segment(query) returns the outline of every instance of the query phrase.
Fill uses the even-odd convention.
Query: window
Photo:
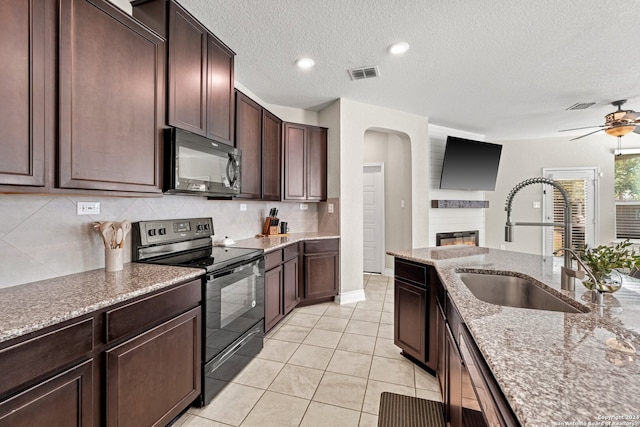
[[[592,247],[597,243],[597,212],[598,188],[597,181],[598,167],[578,167],[574,168],[543,168],[544,176],[552,179],[562,186],[567,193],[570,201],[572,242],[570,247],[578,251],[583,251],[585,246]],[[544,222],[564,223],[564,201],[560,192],[555,188],[544,187]],[[564,238],[564,227],[543,227],[544,254],[549,255],[553,252],[563,247],[567,247],[567,243]]]
[[[640,239],[640,150],[620,150],[615,157],[615,191],[616,225],[616,238],[621,239]]]

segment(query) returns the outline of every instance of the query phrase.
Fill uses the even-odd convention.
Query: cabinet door
[[[262,124],[262,200],[274,200],[279,201],[281,197],[281,135],[282,121],[274,115],[263,109]]]
[[[287,314],[293,310],[300,300],[298,288],[299,264],[298,257],[296,257],[284,263],[283,267],[284,271],[283,293],[284,303],[284,314]]]
[[[306,167],[307,188],[306,199],[312,201],[317,201],[326,200],[327,164],[327,130],[323,128],[308,127],[307,144],[307,158]]]
[[[201,319],[200,308],[197,307],[106,352],[106,421],[108,426],[139,426],[166,425],[195,399],[199,395],[201,388]]]
[[[284,143],[283,152],[284,162],[283,181],[284,189],[283,200],[306,200],[306,184],[305,161],[306,155],[305,150],[306,126],[286,123],[284,127]]]
[[[281,265],[270,270],[265,273],[265,332],[269,331],[274,326],[284,317],[282,292],[283,282],[283,268]]]
[[[162,84],[164,76],[164,41],[134,19],[106,0],[62,0],[60,4],[60,72],[59,105],[60,109],[59,172],[59,187],[148,192],[161,192],[160,177],[158,168],[164,98]]]
[[[426,304],[427,292],[426,288],[414,286],[395,279],[394,328],[394,344],[401,348],[403,352],[411,356],[420,362],[424,363],[426,356],[425,329],[426,317]]]
[[[207,54],[208,42],[206,29],[175,2],[170,2],[169,16],[168,91],[168,124],[203,136],[206,134],[207,70]]]
[[[439,304],[437,304],[436,311],[437,349],[437,360],[436,375],[445,406],[447,405],[447,355],[446,351],[447,347],[446,334],[446,319],[443,311]]]
[[[463,393],[462,382],[462,376],[463,366],[462,359],[450,329],[447,327],[446,341],[447,345],[448,365],[448,403],[446,417],[448,414],[447,422],[449,426],[453,427],[462,426],[462,397]]]
[[[230,145],[234,145],[234,106],[235,102],[234,95],[234,53],[228,49],[225,45],[212,35],[208,33],[207,42],[207,77],[206,136],[217,141]]]
[[[45,36],[45,1],[3,0],[0,16],[0,57],[4,65],[0,67],[0,126],[3,130],[2,144],[0,144],[0,184],[43,186],[45,175],[45,61],[47,48]]]
[[[336,295],[338,291],[337,285],[338,283],[338,254],[335,252],[329,252],[309,255],[304,254],[304,270],[305,282],[304,286],[305,290],[304,296],[305,300],[331,297]]]
[[[261,167],[262,163],[262,108],[252,100],[240,92],[236,92],[236,147],[242,150],[241,193],[238,197],[253,199],[261,199],[262,177]]]
[[[87,426],[92,425],[93,415],[93,401],[92,361],[88,360],[48,380],[42,382],[0,403],[0,425],[16,427],[49,426]]]

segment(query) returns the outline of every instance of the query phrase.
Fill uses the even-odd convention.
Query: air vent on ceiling
[[[575,104],[565,109],[568,110],[581,110],[586,109],[594,105],[596,103],[594,102],[578,102],[580,103],[575,103]]]
[[[379,77],[379,71],[377,66],[367,66],[363,67],[355,68],[348,70],[350,76],[352,80],[358,80]]]

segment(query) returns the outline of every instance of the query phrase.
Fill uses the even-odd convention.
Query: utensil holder
[[[105,248],[105,271],[110,272],[121,271],[123,268],[123,256],[124,248],[114,248],[116,249]]]

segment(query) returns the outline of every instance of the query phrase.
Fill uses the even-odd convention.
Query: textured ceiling
[[[598,0],[537,0],[531,1],[457,0],[179,0],[187,9],[236,52],[236,80],[269,103],[318,110],[336,98],[342,97],[429,117],[431,123],[487,135],[487,140],[498,140],[558,136],[559,129],[602,124],[604,115],[614,110],[608,103],[618,99],[630,99],[625,108],[640,110],[640,10],[635,4]],[[381,76],[372,80],[351,81],[346,69],[378,64]],[[410,51],[399,57],[391,57],[386,51],[387,46],[398,40],[410,43]],[[317,64],[311,71],[300,71],[293,64],[300,56],[310,56]],[[598,102],[588,110],[565,111],[571,104],[589,101]],[[625,137],[640,140],[640,134]]]

